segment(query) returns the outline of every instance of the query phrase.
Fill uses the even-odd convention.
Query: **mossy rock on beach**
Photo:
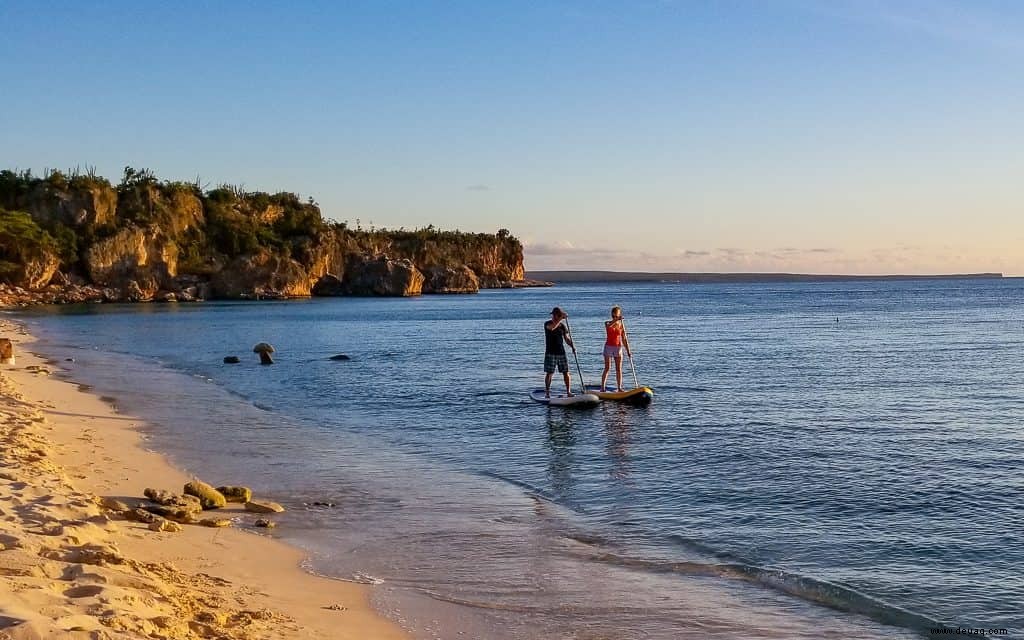
[[[216,488],[226,499],[230,503],[244,503],[249,502],[252,498],[252,492],[250,488],[242,486],[220,486]]]
[[[183,490],[185,494],[194,496],[199,498],[203,510],[222,508],[227,505],[227,501],[224,495],[212,486],[197,479],[185,484]]]

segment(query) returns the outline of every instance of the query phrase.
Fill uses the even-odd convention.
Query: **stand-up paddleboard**
[[[545,390],[542,388],[533,390],[530,395],[532,399],[543,404],[547,404],[553,406],[566,406],[583,407],[596,405],[600,402],[600,398],[596,395],[589,393],[566,396],[565,392],[559,393],[552,391],[550,397],[545,397]]]
[[[653,399],[654,392],[650,387],[639,387],[632,389],[628,389],[621,392],[609,391],[600,391],[600,385],[587,385],[586,390],[588,394],[593,394],[597,396],[602,400],[609,400],[641,405],[650,403]]]

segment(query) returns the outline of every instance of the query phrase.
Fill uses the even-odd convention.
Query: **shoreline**
[[[0,367],[0,437],[5,445],[0,450],[0,638],[15,640],[42,638],[319,638],[400,640],[409,636],[370,606],[370,586],[314,575],[301,566],[307,555],[282,541],[237,529],[185,525],[180,532],[151,532],[146,524],[128,521],[99,505],[104,497],[134,502],[148,486],[176,491],[191,478],[158,453],[146,450],[138,418],[118,413],[104,400],[81,387],[80,381],[56,379],[56,366],[30,350],[35,340],[22,323],[5,317],[0,320],[0,333],[13,341],[18,364]],[[236,504],[203,516],[255,519]]]

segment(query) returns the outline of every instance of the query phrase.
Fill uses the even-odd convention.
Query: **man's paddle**
[[[568,336],[572,343],[572,349],[577,369],[580,379],[580,383],[583,395],[587,393],[585,382],[584,382],[575,346],[575,342],[572,338],[571,329],[568,320],[568,315],[564,319]]]
[[[632,374],[634,378],[635,388],[639,388],[640,386],[638,380],[635,366],[633,361],[632,352],[632,348],[631,346],[628,352],[629,361],[631,366]],[[622,327],[623,331],[623,335],[628,345],[628,337],[624,320],[620,320]]]

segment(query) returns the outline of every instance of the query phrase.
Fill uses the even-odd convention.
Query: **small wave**
[[[351,580],[353,582],[372,585],[379,585],[384,583],[384,580],[368,574],[357,572],[352,575]]]
[[[578,504],[562,499],[557,498],[549,492],[525,482],[504,476],[495,472],[489,471],[478,471],[479,474],[517,487],[523,490],[528,497],[554,505],[572,510],[581,514],[586,513]]]
[[[690,576],[723,578],[743,581],[772,589],[803,600],[848,613],[863,615],[879,623],[917,631],[942,626],[940,622],[927,616],[902,608],[843,585],[778,569],[771,569],[743,563],[664,562],[629,557],[607,552],[589,556],[590,560],[658,573],[676,573]]]
[[[307,558],[300,563],[300,567],[307,573],[321,578],[343,582],[373,585],[377,585],[384,584],[385,580],[371,575],[360,572],[356,572],[349,577],[341,577],[320,572],[315,569],[311,559]]]

